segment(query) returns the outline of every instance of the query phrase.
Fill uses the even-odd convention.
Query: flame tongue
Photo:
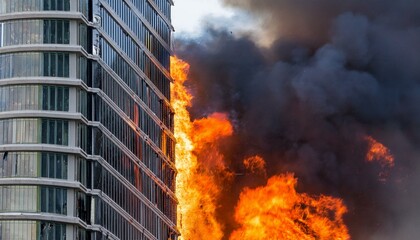
[[[387,147],[370,136],[366,136],[365,139],[369,145],[369,149],[366,155],[366,160],[369,162],[377,162],[379,163],[381,167],[381,171],[379,173],[379,180],[383,182],[385,182],[390,174],[390,170],[395,166],[394,157],[390,151]]]
[[[257,155],[255,156],[254,156],[244,159],[243,162],[244,165],[247,170],[248,171],[253,174],[261,175],[266,176],[265,162],[263,158]]]
[[[232,134],[233,129],[225,114],[219,113],[214,113],[207,118],[199,119],[192,123],[187,108],[191,104],[192,97],[183,85],[186,80],[188,68],[188,64],[174,57],[171,60],[171,75],[175,82],[171,85],[172,105],[175,111],[174,123],[175,127],[175,137],[177,141],[176,150],[176,165],[178,172],[176,183],[176,194],[179,202],[178,207],[178,226],[181,233],[180,239],[190,240],[201,239],[212,239],[217,240],[223,237],[222,227],[215,217],[217,208],[217,202],[221,193],[220,183],[225,177],[230,175],[225,166],[222,155],[218,151],[216,143],[218,139],[228,136]]]
[[[241,194],[240,199],[236,208],[235,219],[241,227],[232,233],[230,240],[263,240],[270,239],[293,240],[331,239],[340,240],[350,239],[347,229],[343,222],[342,216],[347,211],[341,200],[327,196],[313,197],[306,194],[297,193],[295,189],[298,180],[291,174],[285,174],[270,178],[266,186],[253,189],[246,188]]]
[[[367,161],[371,162],[376,161],[380,162],[380,164],[384,167],[393,167],[394,165],[394,158],[390,151],[387,147],[370,136],[365,137],[365,138],[368,143],[370,148],[366,156]]]

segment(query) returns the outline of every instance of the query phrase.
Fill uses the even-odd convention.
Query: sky
[[[223,5],[221,0],[175,0],[174,5],[172,8],[172,23],[175,29],[173,35],[175,39],[194,39],[196,40],[202,37],[206,37],[209,27],[214,29],[225,30],[237,37],[245,35],[252,36],[255,42],[260,45],[269,45],[271,41],[263,37],[262,36],[263,30],[259,26],[262,22],[258,19],[251,17],[247,11],[243,9],[230,7]]]
[[[235,16],[234,10],[221,5],[220,0],[175,0],[175,5],[172,9],[172,22],[175,28],[175,37],[182,36],[188,36],[195,37],[201,35],[202,26],[204,22],[211,22],[216,19],[225,19],[227,20]]]

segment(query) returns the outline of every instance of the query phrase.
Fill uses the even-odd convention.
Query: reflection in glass
[[[0,152],[0,178],[15,177],[37,177],[38,175],[37,169],[39,156],[38,153],[20,152]]]
[[[66,179],[67,179],[68,173],[67,175],[68,167],[68,159],[67,155],[63,154],[55,153],[51,153],[43,152],[41,155],[41,177],[49,178]]]
[[[69,53],[49,52],[44,53],[36,52],[26,52],[23,53],[0,54],[0,79],[19,77],[49,76],[56,77],[69,77]]]
[[[0,144],[11,144],[13,143],[24,144],[38,143],[38,119],[6,119],[4,120],[0,120]]]
[[[67,190],[63,188],[52,187],[42,186],[22,186],[15,185],[11,186],[0,186],[0,212],[42,212],[60,214],[67,215]],[[40,198],[38,197],[40,194]]]
[[[67,190],[62,188],[50,187],[46,187],[42,186],[44,187],[40,187],[41,197],[40,203],[41,207],[41,212],[44,212],[60,214],[66,215],[67,213]]]
[[[67,154],[56,153],[52,152],[0,152],[0,178],[21,177],[27,177],[25,178],[34,177],[32,178],[41,177],[45,178],[68,179],[68,158]]]
[[[0,87],[0,112],[6,111],[17,110],[40,110],[39,101],[39,86],[33,85],[26,86],[22,85],[17,85],[15,86],[4,86]]]
[[[70,11],[70,0],[0,0],[0,13],[10,13],[17,12],[36,11],[47,10],[64,11]]]
[[[7,221],[2,220],[0,223],[0,240],[10,240],[14,239],[19,240],[66,240],[66,226],[63,224],[51,222],[29,221]]]
[[[0,186],[0,196],[1,194],[0,203],[0,212],[10,212],[14,211],[15,212],[19,211],[26,212],[37,212],[37,186]]]
[[[68,145],[68,121],[55,119],[31,119],[8,119],[0,120],[0,144],[29,144],[40,143],[49,144],[64,145]]]
[[[37,233],[37,223],[34,221],[0,221],[0,239],[17,239],[34,240],[38,240]]]
[[[69,96],[69,87],[46,85],[42,86],[36,85],[14,85],[10,86],[0,86],[0,112],[8,111],[29,110],[40,110],[63,111],[69,111],[69,104],[68,100]]]
[[[57,119],[42,119],[42,124],[41,122],[42,130],[42,134],[41,139],[42,143],[51,144],[64,145],[68,145],[68,121],[65,121]]]
[[[3,22],[2,24],[3,28],[3,46],[19,45],[28,44],[40,44],[44,43],[49,44],[69,44],[70,28],[69,26],[70,24],[69,20],[59,20],[49,19],[47,20],[19,20]]]

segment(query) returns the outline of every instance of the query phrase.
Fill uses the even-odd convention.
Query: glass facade
[[[0,13],[5,13],[26,12],[49,11],[70,11],[70,0],[0,0]]]
[[[7,21],[3,22],[3,46],[8,46],[28,44],[69,44],[70,36],[70,21],[66,20],[55,20],[48,19],[44,20],[19,20]]]
[[[127,239],[176,240],[179,234],[176,228],[175,166],[174,159],[173,113],[170,103],[170,73],[169,65],[172,27],[170,22],[171,0],[0,0],[0,214],[0,239],[73,239],[84,240]],[[67,12],[63,17],[57,17],[60,12]]]
[[[0,79],[12,78],[21,77],[34,77],[38,76],[53,77],[69,77],[69,69],[70,65],[68,53],[50,52],[27,52],[23,53],[19,52],[20,53],[14,53],[0,54]]]
[[[66,240],[66,225],[55,222],[37,221],[20,221],[0,220],[0,239],[28,240]]]

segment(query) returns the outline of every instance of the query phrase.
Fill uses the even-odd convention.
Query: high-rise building
[[[172,26],[170,20],[172,0],[0,0],[0,240],[119,239],[177,239],[175,183],[173,113],[170,103],[170,63]]]

